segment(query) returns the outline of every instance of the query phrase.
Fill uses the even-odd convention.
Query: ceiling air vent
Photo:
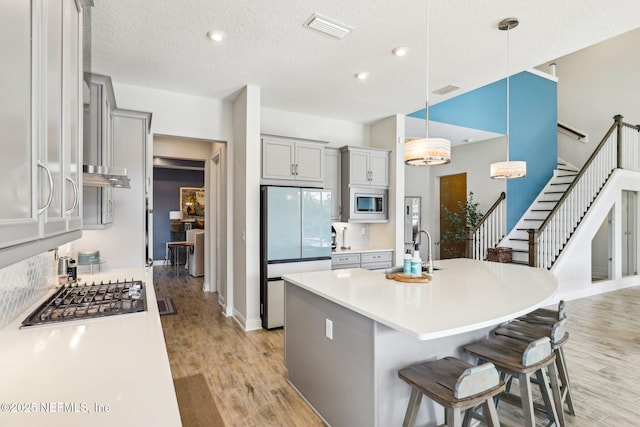
[[[440,95],[444,95],[460,89],[460,87],[455,85],[450,84],[433,91],[432,93]]]
[[[303,24],[308,27],[340,39],[344,38],[348,34],[352,31],[352,28],[345,25],[315,13]]]

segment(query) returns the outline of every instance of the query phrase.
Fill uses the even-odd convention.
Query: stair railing
[[[622,115],[615,115],[613,124],[604,137],[540,227],[536,229],[529,229],[529,266],[550,269],[595,199],[615,169],[621,168],[640,171],[640,139],[638,135],[640,127],[622,123]]]
[[[466,234],[465,257],[480,260],[486,259],[487,249],[495,247],[502,239],[505,235],[506,227],[505,215],[506,209],[506,195],[503,191],[498,199],[494,203],[487,212],[474,227],[467,227]]]

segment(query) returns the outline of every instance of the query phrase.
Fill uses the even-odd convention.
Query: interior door
[[[621,210],[622,220],[622,243],[622,276],[637,275],[637,210],[637,192],[629,191],[622,191],[622,206]]]
[[[441,238],[440,245],[440,259],[446,259],[463,257],[465,252],[465,241],[442,241],[442,236],[448,231],[453,232],[450,222],[446,221],[445,208],[454,213],[460,213],[460,208],[459,203],[466,201],[467,187],[467,180],[466,173],[457,174],[440,177],[440,234]]]

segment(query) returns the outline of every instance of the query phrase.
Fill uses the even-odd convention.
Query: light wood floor
[[[172,298],[180,314],[161,317],[173,377],[178,378],[202,372],[205,376],[227,427],[279,426],[308,427],[324,425],[286,381],[286,374],[283,365],[283,330],[244,332],[234,320],[223,316],[215,294],[202,292],[202,280],[183,274],[176,278],[173,268],[158,266],[154,268],[154,281],[159,298]],[[566,416],[567,425],[573,427],[634,427],[640,424],[640,286],[569,302],[566,308],[570,338],[565,350],[578,416]],[[522,418],[515,408],[501,404],[499,410],[501,425],[509,427],[522,426]],[[545,426],[544,421],[539,417],[538,426]]]

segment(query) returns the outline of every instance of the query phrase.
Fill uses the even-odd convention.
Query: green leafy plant
[[[456,246],[446,247],[444,249],[450,257],[464,257],[464,247],[460,250],[458,243],[465,242],[467,234],[466,229],[474,227],[479,223],[483,215],[478,209],[479,203],[473,201],[473,192],[469,192],[468,198],[464,201],[458,201],[459,212],[453,212],[446,207],[442,206],[444,213],[444,220],[449,224],[449,228],[441,234],[440,242],[449,242]]]

